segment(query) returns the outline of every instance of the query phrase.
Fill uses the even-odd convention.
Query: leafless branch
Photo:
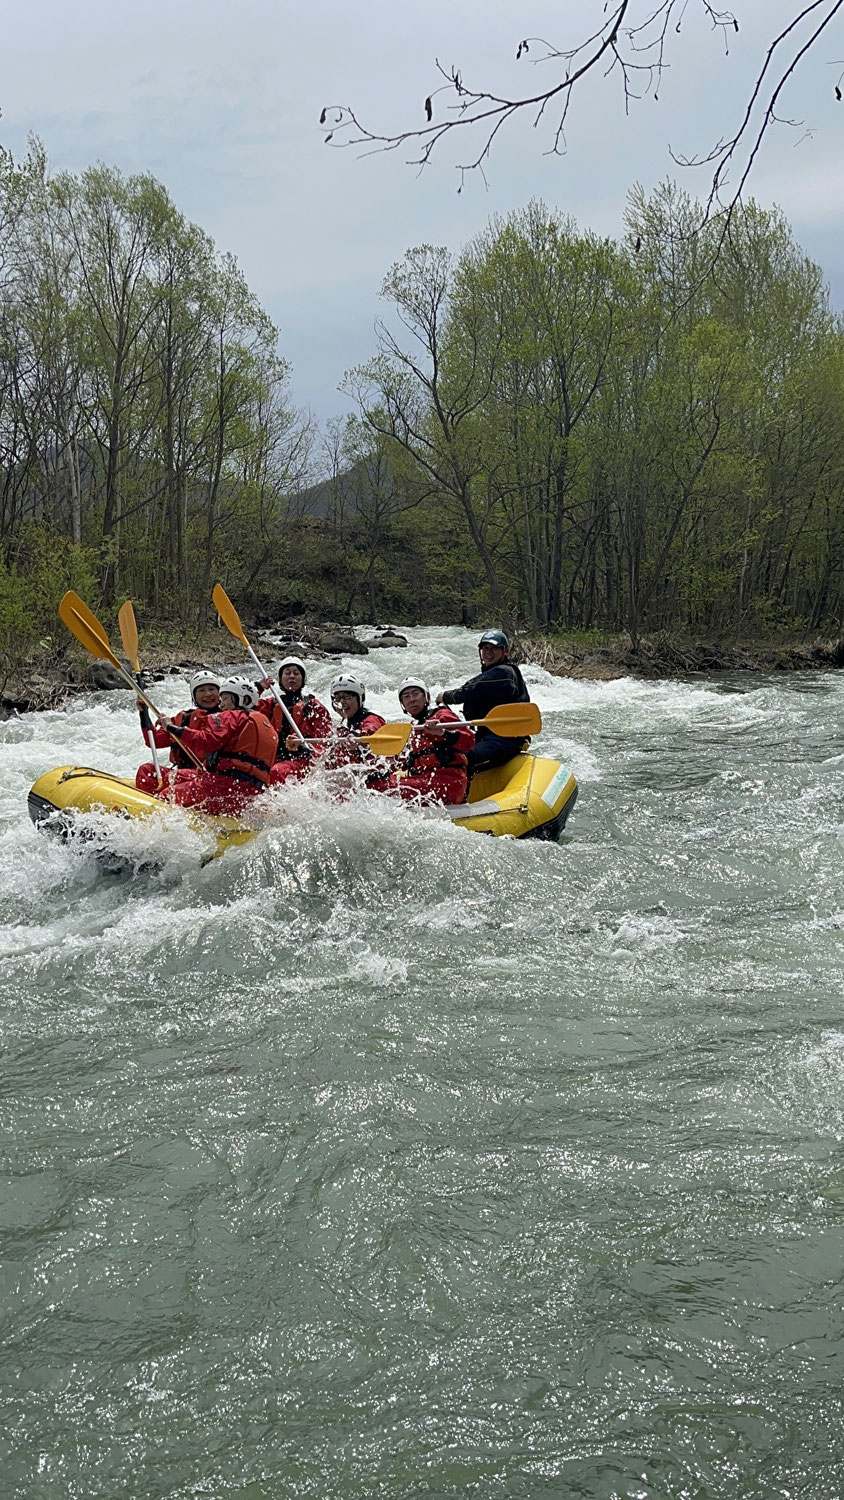
[[[740,23],[732,10],[719,8],[710,0],[605,0],[603,25],[570,47],[559,47],[540,37],[523,37],[515,49],[516,60],[526,59],[536,67],[556,66],[561,73],[547,88],[507,97],[466,83],[461,68],[435,63],[442,82],[424,100],[425,125],[388,134],[367,127],[353,108],[342,104],[324,107],[319,124],[329,127],[325,140],[338,146],[364,148],[364,152],[397,150],[408,145],[419,152],[407,159],[421,170],[428,165],[445,137],[460,129],[474,144],[466,159],[456,163],[461,191],[468,171],[482,173],[499,133],[517,115],[527,110],[536,129],[551,115],[555,117],[548,154],[563,156],[567,150],[566,126],[576,87],[590,72],[618,80],[627,113],[633,103],[649,95],[658,100],[673,36],[680,33],[691,5],[721,34],[726,55]],[[734,135],[723,137],[705,154],[686,156],[670,150],[677,165],[713,168],[706,206],[707,215],[730,210],[739,201],[768,130],[777,122],[801,127],[804,122],[786,121],[776,112],[781,94],[801,62],[844,8],[844,0],[808,0],[770,42]],[[434,103],[442,95],[451,96],[444,119],[434,120]],[[738,172],[735,188],[726,193],[731,171]],[[799,32],[809,24],[813,28],[801,41]],[[840,77],[834,93],[841,99]]]

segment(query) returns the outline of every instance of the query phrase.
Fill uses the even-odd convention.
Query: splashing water
[[[572,766],[582,792],[560,846],[482,838],[368,794],[333,803],[319,779],[274,793],[259,837],[202,868],[203,839],[177,812],[119,830],[137,871],[105,876],[91,850],[38,835],[25,813],[28,787],[48,767],[73,761],[128,775],[143,754],[128,692],[0,724],[0,904],[4,1056],[3,1272],[7,1326],[2,1360],[4,1492],[17,1497],[207,1497],[352,1496],[832,1497],[844,1492],[841,1308],[844,1104],[842,792],[844,682],[833,676],[595,683],[560,680],[534,667],[525,672],[546,724],[539,748]],[[474,634],[432,628],[409,632],[410,647],[342,661],[366,679],[369,704],[393,719],[398,681],[420,668],[433,687],[457,683],[475,669]],[[314,664],[309,684],[324,701],[338,664]],[[164,709],[184,707],[188,689],[174,678],[158,691]]]

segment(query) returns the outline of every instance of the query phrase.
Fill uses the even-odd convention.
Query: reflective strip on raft
[[[553,806],[570,776],[570,771],[562,765],[552,778],[545,790],[541,795],[542,802],[549,808]]]

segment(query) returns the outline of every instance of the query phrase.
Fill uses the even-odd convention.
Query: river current
[[[838,1500],[844,1492],[844,1015],[842,1011],[844,677],[815,675],[599,683],[559,680],[533,667],[525,672],[546,723],[538,748],[574,769],[581,795],[559,846],[480,837],[365,793],[337,805],[318,787],[282,793],[257,840],[202,868],[200,839],[174,814],[149,829],[120,825],[129,857],[163,856],[163,868],[106,874],[90,849],[64,846],[30,826],[25,794],[44,769],[73,761],[128,775],[143,756],[130,694],[119,691],[0,725],[0,1010],[3,1045],[1,1495],[20,1500],[278,1500],[282,1497],[538,1497]],[[396,684],[409,670],[450,686],[476,669],[475,632],[411,630],[410,647],[342,661],[366,680],[371,706],[394,719]],[[157,692],[163,708],[185,707],[187,687],[172,677]],[[323,698],[337,661],[314,664],[310,686]]]

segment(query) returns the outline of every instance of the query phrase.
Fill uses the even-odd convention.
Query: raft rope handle
[[[128,783],[128,778],[122,778],[113,773],[106,772],[92,768],[82,767],[74,767],[63,772],[57,784],[61,784],[68,780],[93,776],[99,778],[104,778],[116,782],[125,787]]]

